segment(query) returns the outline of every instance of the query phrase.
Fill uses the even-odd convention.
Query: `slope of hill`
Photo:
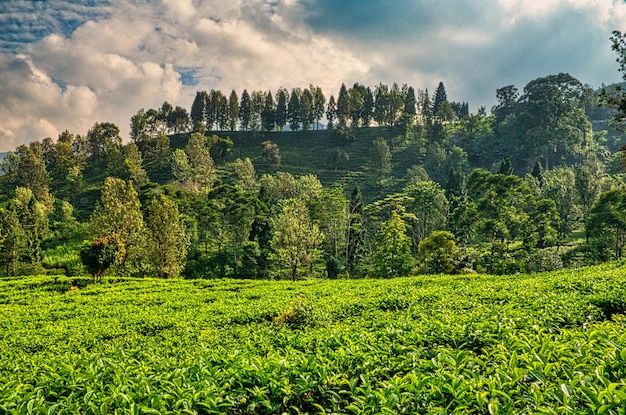
[[[618,413],[626,400],[626,318],[626,273],[621,262],[590,268],[546,274],[505,276],[429,276],[382,280],[315,280],[301,281],[108,279],[95,286],[86,280],[47,276],[0,280],[0,413],[164,413],[168,412],[253,414],[298,413]]]
[[[231,132],[219,131],[206,133],[230,138],[234,144],[229,157],[230,161],[236,158],[250,158],[259,174],[283,171],[296,175],[315,174],[325,186],[338,186],[349,190],[357,183],[361,186],[366,199],[371,200],[380,195],[376,183],[376,178],[371,169],[371,158],[372,141],[382,137],[390,143],[394,138],[402,135],[402,130],[390,127],[371,127],[352,130],[353,136],[349,139],[344,138],[335,130],[320,130],[276,132],[267,133],[235,131]],[[415,151],[411,147],[392,150],[393,177],[404,177],[407,168],[415,164]],[[278,145],[282,162],[277,166],[266,163],[262,156],[262,147],[264,141],[270,141]],[[180,134],[171,137],[172,148],[183,148],[190,134]],[[395,190],[399,190],[402,184],[396,183]],[[337,152],[342,153],[337,157]]]

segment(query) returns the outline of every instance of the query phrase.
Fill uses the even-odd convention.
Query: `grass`
[[[43,276],[0,281],[0,413],[228,413],[232,414],[291,413],[618,413],[626,402],[626,318],[626,273],[621,262],[594,267],[543,274],[506,276],[428,276],[383,280],[318,280],[302,281],[107,279],[103,284],[88,284],[89,279]]]

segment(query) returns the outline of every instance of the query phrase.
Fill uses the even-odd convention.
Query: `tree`
[[[351,195],[348,208],[346,230],[346,266],[350,275],[357,275],[361,263],[365,255],[365,249],[366,229],[363,223],[363,201],[361,192],[359,186],[356,185]]]
[[[581,210],[583,223],[586,223],[588,218],[589,212],[593,204],[600,193],[600,184],[598,179],[599,173],[593,170],[590,166],[585,165],[576,168],[575,173],[574,184],[577,197]]]
[[[22,145],[18,147],[15,153],[17,160],[15,171],[15,185],[20,187],[29,188],[37,199],[42,202],[51,203],[51,196],[49,192],[50,177],[47,170],[43,150],[42,143],[34,141],[28,145]]]
[[[179,276],[185,265],[189,240],[180,216],[176,203],[164,195],[160,194],[150,201],[147,209],[146,224],[150,234],[149,242],[150,248],[149,255],[156,269],[157,275],[162,278],[173,278]]]
[[[313,116],[315,123],[315,128],[318,129],[321,118],[324,116],[324,112],[326,103],[326,99],[321,88],[319,86],[313,87],[311,84],[310,89],[313,96]]]
[[[284,88],[280,87],[276,93],[276,109],[275,120],[277,127],[282,132],[287,122],[288,115],[288,111],[287,107],[288,103],[288,91]]]
[[[141,205],[134,184],[130,181],[125,181],[117,178],[109,177],[104,180],[100,199],[89,221],[88,229],[91,235],[97,238],[101,238],[113,234],[118,235],[126,250],[127,254],[123,263],[127,271],[134,273],[142,271],[142,261],[146,253],[146,237],[145,226],[141,209]]]
[[[235,91],[236,90],[232,90],[228,100],[226,117],[227,119],[227,126],[229,131],[235,131],[237,127],[237,122],[239,118],[239,99]]]
[[[280,151],[278,145],[270,141],[264,141],[262,144],[262,157],[265,164],[272,166],[279,166],[281,162],[281,158]]]
[[[587,236],[598,259],[605,260],[622,258],[625,244],[626,244],[626,191],[620,189],[616,189],[601,194],[591,209],[586,224],[586,230]]]
[[[329,100],[326,112],[327,125],[327,129],[331,130],[332,129],[334,128],[334,120],[335,120],[337,116],[337,112],[334,95],[333,97],[332,94]]]
[[[239,108],[239,115],[241,130],[246,131],[249,129],[252,115],[252,107],[251,98],[247,90],[245,88],[241,97],[241,102]]]
[[[18,261],[25,251],[27,246],[26,235],[21,225],[14,207],[10,206],[6,209],[0,207],[0,261],[6,268],[6,275],[16,275],[17,271]]]
[[[612,126],[617,129],[622,131],[626,130],[626,92],[619,87],[612,91],[603,88],[601,95],[601,103],[607,106],[617,109],[617,111],[612,118]],[[610,39],[612,43],[612,50],[616,52],[618,55],[617,61],[619,65],[619,71],[622,72],[622,77],[626,82],[626,34],[616,30],[612,34]]]
[[[215,172],[214,161],[210,154],[209,138],[203,134],[197,133],[192,133],[184,151],[179,149],[175,150],[172,160],[172,171],[179,184],[188,190],[194,193],[208,192],[211,188],[215,179]]]
[[[263,114],[266,104],[266,100],[264,91],[253,91],[251,94],[251,112],[250,127],[252,131],[260,131],[263,127]]]
[[[302,122],[302,129],[306,131],[310,129],[315,120],[315,116],[313,104],[314,97],[309,89],[304,89],[302,92],[300,102],[300,118]]]
[[[167,123],[170,129],[175,133],[183,132],[189,130],[191,124],[191,120],[189,114],[185,108],[178,106],[176,106],[169,115]]]
[[[252,193],[256,193],[259,187],[256,172],[254,166],[249,158],[245,158],[244,160],[237,158],[233,164],[233,169],[237,177],[236,185],[240,187],[242,190],[247,191]]]
[[[49,206],[37,200],[32,191],[28,188],[17,187],[15,192],[15,196],[9,205],[9,209],[13,210],[23,232],[25,245],[21,257],[25,262],[33,264],[40,263],[42,255],[42,250],[41,246],[49,231],[48,222],[48,218],[52,205]]]
[[[361,92],[361,87],[357,82],[348,92],[348,115],[351,121],[351,128],[358,128],[361,121],[364,108],[364,99]]]
[[[424,123],[432,118],[433,114],[432,111],[432,104],[429,96],[428,89],[424,90],[425,91],[418,90],[418,101],[417,106],[418,104],[419,113],[422,119],[422,123]]]
[[[218,124],[218,120],[220,111],[221,99],[223,95],[221,91],[212,89],[208,94],[206,98],[206,109],[204,114],[206,126],[207,130],[214,130]]]
[[[491,110],[495,117],[495,121],[499,123],[503,122],[507,116],[514,113],[519,97],[518,89],[513,85],[509,85],[504,87],[503,87],[496,90],[496,97],[497,103]]]
[[[384,125],[393,126],[397,120],[403,108],[403,103],[402,96],[400,89],[395,82],[390,89],[387,85],[381,83],[376,86],[374,93],[374,108],[373,115],[374,119],[380,126]]]
[[[87,269],[89,273],[93,275],[93,282],[96,283],[102,279],[108,269],[113,265],[122,263],[125,257],[126,253],[124,245],[119,236],[115,234],[111,234],[95,240],[90,244],[83,246],[80,252],[80,257],[83,264]]]
[[[448,201],[445,195],[445,192],[438,183],[431,181],[422,181],[408,186],[404,189],[404,193],[410,198],[406,205],[407,213],[412,215],[410,220],[413,246],[417,247],[418,243],[436,230],[441,230],[445,228],[446,224],[448,205]]]
[[[380,137],[373,141],[371,151],[373,170],[378,178],[380,180],[387,175],[391,173],[391,153],[388,145],[385,139]]]
[[[523,163],[523,170],[528,171],[537,159],[541,157],[545,163],[544,171],[555,165],[570,164],[581,161],[584,147],[590,142],[592,135],[591,125],[585,113],[586,97],[586,88],[580,81],[568,74],[559,74],[535,79],[526,85],[516,107],[517,127],[522,134],[516,153],[511,155],[512,159],[520,159]]]
[[[205,118],[207,111],[207,105],[209,97],[206,91],[197,91],[196,95],[192,104],[190,113],[190,117],[192,124],[192,132],[203,132],[206,128]]]
[[[231,260],[228,265],[232,266],[233,276],[238,277],[246,277],[246,275],[241,275],[240,270],[245,258],[245,246],[248,241],[251,230],[255,217],[258,199],[252,194],[234,186],[226,185],[217,188],[209,194],[209,198],[213,203],[220,215],[220,222],[230,243]],[[244,266],[244,269],[251,270],[249,266]]]
[[[345,251],[348,202],[340,188],[324,189],[322,186],[321,191],[307,190],[301,189],[301,193],[312,194],[314,195],[308,203],[310,207],[310,213],[312,218],[318,221],[321,230],[325,236],[325,251],[336,258]],[[299,180],[302,182],[305,176]],[[319,180],[315,178],[320,185]]]
[[[345,127],[350,113],[350,108],[349,97],[347,88],[344,83],[342,83],[338,96],[336,104],[336,115],[338,122],[338,127]]]
[[[148,175],[142,166],[143,162],[142,155],[135,143],[129,143],[124,148],[124,161],[126,173],[122,178],[127,180],[131,180],[139,187],[145,184],[149,181]]]
[[[412,124],[417,114],[417,101],[414,88],[403,85],[403,102],[404,106],[403,109],[403,113],[409,120],[409,125]]]
[[[420,269],[422,273],[437,274],[449,274],[454,272],[455,266],[455,261],[459,258],[460,252],[456,245],[453,233],[439,230],[434,232],[419,243],[418,252],[418,259],[421,264]]]
[[[88,147],[89,161],[97,165],[102,162],[106,162],[109,157],[121,148],[122,142],[119,127],[111,123],[95,123],[93,127],[87,132],[87,143]]]
[[[363,107],[361,117],[361,123],[363,127],[369,127],[371,122],[374,110],[374,96],[370,87],[361,89],[361,94],[363,98]]]
[[[302,120],[302,116],[300,99],[301,91],[297,88],[292,89],[287,109],[287,119],[289,126],[292,131],[296,131],[300,129]]]
[[[169,102],[165,101],[162,105],[158,112],[158,118],[162,125],[163,125],[166,132],[170,132],[171,130],[170,118],[171,114],[174,109],[172,105]]]
[[[130,128],[130,139],[142,149],[151,138],[151,133],[148,127],[148,116],[143,108],[131,117]]]
[[[262,124],[263,130],[269,132],[275,129],[276,125],[276,110],[274,104],[274,100],[272,96],[271,92],[267,91],[269,92],[265,95],[265,105],[262,114]]]
[[[305,266],[311,266],[316,261],[319,254],[318,247],[324,239],[324,235],[319,229],[318,225],[311,221],[308,210],[302,202],[296,199],[290,199],[285,202],[278,216],[272,222],[273,236],[270,243],[273,251],[270,256],[282,269],[286,269],[291,279],[295,281],[298,277],[300,267]]]
[[[439,117],[439,113],[444,102],[448,102],[446,90],[443,82],[440,82],[437,87],[435,91],[434,99],[433,103],[432,112],[434,116]]]
[[[407,228],[405,223],[397,212],[394,210],[391,215],[390,219],[383,225],[377,236],[377,242],[373,259],[375,276],[387,278],[397,276],[405,276],[409,274],[413,264],[413,258],[411,254],[411,243],[409,238],[406,233]]]
[[[559,235],[561,240],[564,240],[567,236],[574,228],[580,219],[581,211],[577,202],[575,173],[573,169],[569,167],[559,167],[542,173],[542,177],[543,185],[541,189],[542,198],[554,200],[560,218],[559,227]]]

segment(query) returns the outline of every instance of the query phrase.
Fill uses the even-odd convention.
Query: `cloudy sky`
[[[626,30],[626,2],[622,0],[79,0],[0,0],[0,151],[13,150],[17,145],[50,136],[54,138],[63,130],[84,135],[94,122],[115,122],[122,130],[124,140],[128,138],[129,118],[141,108],[158,108],[164,100],[189,108],[197,90],[265,90],[320,85],[328,97],[337,92],[342,82],[349,86],[356,82],[374,87],[378,83],[406,83],[416,88],[433,90],[443,80],[450,100],[468,101],[472,112],[480,105],[493,106],[496,88],[512,84],[521,88],[535,78],[565,71],[593,87],[621,79],[608,39],[613,29]]]

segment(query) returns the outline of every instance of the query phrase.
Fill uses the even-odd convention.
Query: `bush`
[[[314,327],[320,324],[320,315],[315,311],[314,306],[306,297],[301,295],[294,299],[288,308],[281,313],[275,320],[276,323],[281,326],[286,326],[293,329],[301,329],[307,327]]]
[[[100,280],[112,265],[120,263],[124,260],[126,253],[125,248],[123,243],[117,234],[112,234],[101,238],[97,239],[90,244],[83,247],[80,253],[81,260],[90,273],[93,277],[94,283]]]

